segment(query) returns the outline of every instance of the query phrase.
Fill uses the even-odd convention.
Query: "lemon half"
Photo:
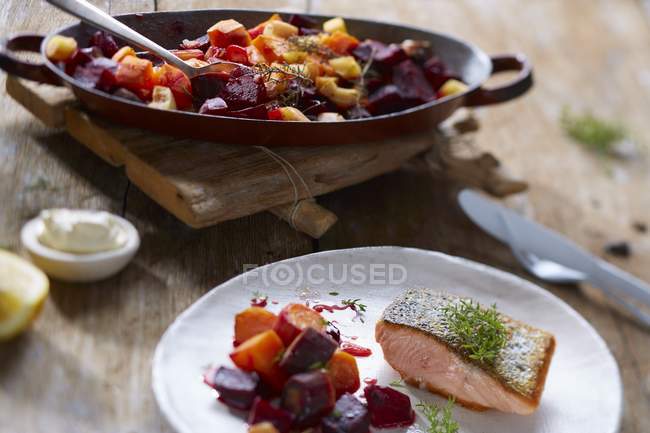
[[[49,291],[49,281],[43,272],[27,261],[14,254],[0,249],[0,341],[9,339],[25,330],[37,316],[43,305]]]

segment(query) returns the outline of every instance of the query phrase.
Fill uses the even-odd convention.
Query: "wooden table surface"
[[[0,247],[21,252],[18,233],[22,225],[44,208],[63,207],[99,208],[122,214],[135,223],[144,241],[134,263],[119,275],[103,283],[80,285],[52,282],[51,295],[39,320],[28,333],[0,347],[0,432],[88,432],[143,433],[172,431],[156,408],[150,385],[151,354],[162,333],[176,316],[210,288],[241,272],[244,264],[260,264],[316,251],[367,245],[403,245],[441,251],[474,259],[531,278],[518,266],[506,248],[478,230],[460,212],[452,199],[457,184],[433,174],[420,159],[396,173],[320,198],[320,202],[340,216],[340,222],[318,242],[297,233],[270,214],[259,214],[198,231],[185,227],[129,183],[120,169],[112,168],[64,134],[48,130],[2,92],[0,98]],[[407,0],[393,1],[303,0],[215,1],[187,0],[100,0],[93,3],[112,13],[209,7],[256,7],[358,16],[408,23],[451,33],[475,42],[489,53],[523,51],[533,59],[537,82],[534,91],[514,103],[478,111],[483,127],[476,139],[480,147],[494,153],[512,173],[528,180],[532,187],[523,200],[534,217],[600,254],[607,241],[630,240],[634,255],[614,262],[650,282],[650,235],[633,230],[633,222],[650,223],[650,173],[647,156],[631,162],[614,161],[593,154],[565,138],[557,120],[563,106],[592,110],[600,115],[623,119],[641,143],[650,142],[646,108],[650,100],[650,30],[647,5],[642,1],[545,0],[534,2],[515,0]],[[625,388],[625,413],[622,432],[650,432],[650,334],[607,306],[590,287],[546,287],[584,315],[607,341],[619,364]],[[40,1],[8,0],[0,1],[0,36],[19,31],[48,32],[73,20]],[[0,89],[6,76],[0,73]]]

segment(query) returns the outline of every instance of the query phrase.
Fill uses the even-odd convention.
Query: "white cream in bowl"
[[[21,232],[21,241],[28,251],[33,262],[51,277],[68,282],[89,282],[107,278],[117,273],[129,263],[139,248],[140,238],[136,229],[130,222],[116,215],[102,211],[67,209],[51,209],[42,211],[38,217],[26,223]]]

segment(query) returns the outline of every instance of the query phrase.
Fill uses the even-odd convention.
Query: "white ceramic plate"
[[[202,383],[202,373],[208,365],[232,365],[227,353],[232,350],[233,320],[235,314],[248,306],[254,291],[263,292],[279,304],[268,304],[271,310],[276,311],[289,301],[297,301],[302,297],[318,298],[325,303],[335,303],[347,298],[360,298],[367,306],[366,323],[352,322],[352,311],[323,313],[327,318],[338,320],[343,335],[358,336],[358,343],[373,350],[373,357],[358,359],[361,377],[377,378],[380,385],[385,385],[399,377],[383,360],[381,348],[374,341],[374,323],[393,298],[407,287],[430,287],[473,298],[484,304],[496,303],[499,310],[513,317],[552,332],[556,337],[557,349],[548,374],[545,391],[538,412],[529,416],[506,415],[495,411],[475,412],[456,407],[454,413],[464,433],[573,433],[577,432],[614,433],[618,430],[622,411],[622,389],[617,365],[603,340],[581,316],[554,295],[516,276],[467,260],[427,251],[395,247],[378,247],[322,252],[271,264],[234,278],[209,292],[179,316],[166,332],[158,345],[153,361],[153,389],[162,412],[178,433],[242,433],[247,430],[244,421],[215,400],[214,392]],[[422,391],[408,388],[412,401],[419,399],[442,403],[442,399]],[[418,416],[418,424],[410,428],[410,432],[425,430],[426,424]]]

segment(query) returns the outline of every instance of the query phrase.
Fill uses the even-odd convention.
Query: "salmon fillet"
[[[539,405],[546,377],[555,346],[555,338],[550,334],[501,314],[500,319],[505,326],[507,334],[505,345],[499,352],[491,365],[471,360],[451,331],[446,326],[444,308],[452,303],[459,302],[462,298],[426,289],[411,289],[398,297],[386,308],[381,319],[376,325],[376,340],[381,346],[386,360],[401,376],[408,383],[441,395],[454,397],[457,403],[474,410],[496,409],[503,412],[525,415],[533,413]]]

